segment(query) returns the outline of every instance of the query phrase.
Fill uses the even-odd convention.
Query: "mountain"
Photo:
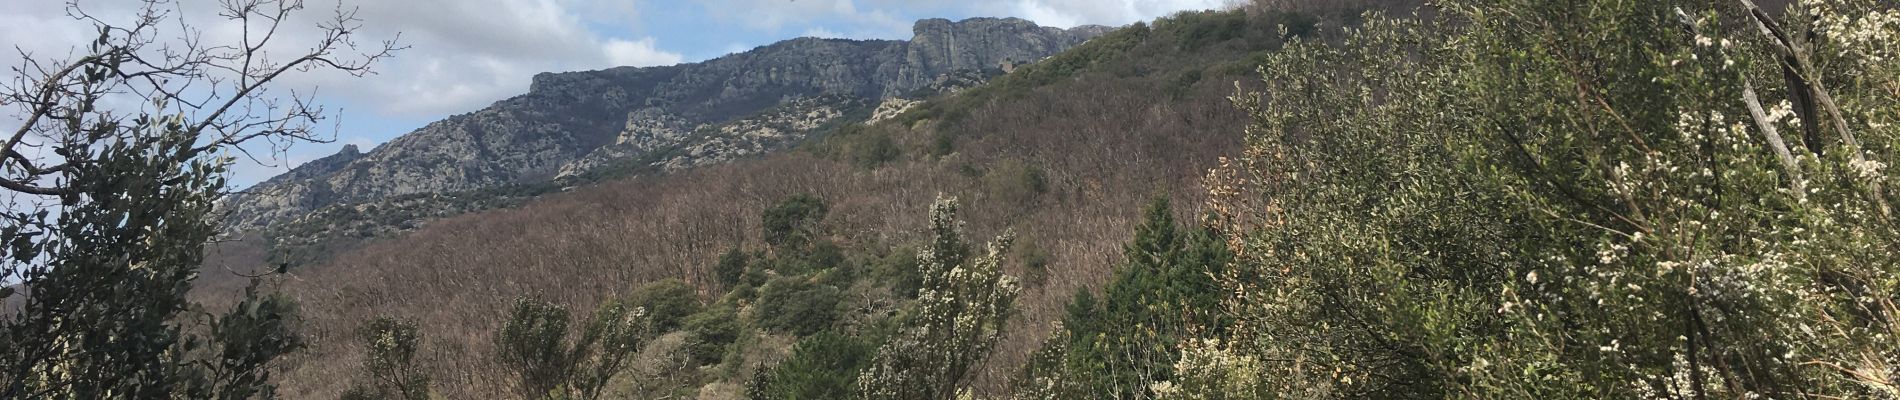
[[[352,146],[335,155],[307,163],[232,198],[227,204],[229,226],[235,230],[254,230],[300,217],[333,205],[360,203],[406,195],[466,191],[573,176],[623,161],[659,155],[653,162],[670,169],[711,163],[786,146],[828,122],[935,83],[944,76],[960,71],[1001,69],[1050,56],[1108,31],[1108,27],[1049,28],[1021,19],[976,18],[959,21],[932,19],[916,22],[910,41],[798,38],[703,62],[659,67],[621,67],[595,71],[537,74],[527,94],[499,101],[486,108],[435,122],[363,154]]]

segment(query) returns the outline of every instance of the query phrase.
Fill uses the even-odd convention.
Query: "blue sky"
[[[347,7],[356,7],[365,27],[361,39],[400,38],[410,48],[378,67],[379,74],[361,79],[337,74],[309,73],[286,77],[279,86],[312,91],[335,113],[335,143],[305,143],[265,157],[264,163],[240,162],[232,183],[246,186],[354,143],[365,150],[450,115],[477,110],[493,102],[526,92],[533,73],[552,71],[592,70],[616,66],[649,66],[701,61],[794,37],[811,36],[863,39],[908,39],[912,22],[922,18],[1021,17],[1044,25],[1064,27],[1087,24],[1118,26],[1186,10],[1220,8],[1231,0],[491,0],[342,0]],[[92,37],[89,27],[64,16],[64,0],[9,0],[8,10],[0,15],[0,41],[42,58],[63,56]],[[174,0],[187,21],[206,26],[207,39],[233,38],[234,28],[217,26],[204,0]],[[95,15],[131,14],[136,0],[81,0],[81,4]],[[307,26],[328,15],[339,0],[306,0],[309,7],[295,26]],[[293,29],[278,39],[289,51],[313,38]],[[0,52],[0,62],[18,66],[18,54]],[[0,123],[18,121],[0,114]]]

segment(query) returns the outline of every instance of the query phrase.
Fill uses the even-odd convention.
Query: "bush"
[[[668,332],[678,329],[685,318],[699,311],[701,306],[696,289],[677,278],[669,278],[648,283],[636,289],[626,300],[632,305],[644,309],[646,316],[650,319],[655,332]]]
[[[517,387],[525,398],[539,398],[548,394],[561,385],[568,375],[573,365],[564,343],[570,317],[569,313],[564,307],[533,298],[524,297],[517,300],[503,327],[495,337],[498,360],[517,378]]]
[[[518,298],[506,322],[496,336],[497,358],[517,377],[517,387],[525,398],[534,399],[552,396],[585,399],[597,399],[609,380],[630,365],[629,360],[645,343],[651,331],[652,321],[648,319],[643,308],[623,302],[606,302],[597,309],[575,341],[569,344],[567,340],[570,314],[564,307],[530,297]]]
[[[763,215],[763,226],[766,242],[776,247],[791,248],[801,247],[815,236],[817,224],[824,218],[828,211],[828,204],[823,200],[807,194],[802,194],[787,199],[765,211]]]
[[[1134,238],[1124,247],[1124,262],[1117,267],[1099,302],[1089,290],[1080,288],[1067,309],[1062,332],[1045,343],[1034,363],[1026,368],[1018,383],[1055,390],[1063,398],[1078,396],[1077,388],[1087,388],[1090,397],[1135,398],[1146,396],[1152,384],[1170,380],[1170,373],[1180,356],[1180,345],[1192,329],[1201,328],[1203,334],[1218,335],[1223,324],[1212,318],[1213,311],[1219,307],[1220,295],[1213,280],[1232,259],[1220,237],[1205,229],[1182,229],[1176,226],[1168,201],[1158,198],[1145,209],[1145,221],[1135,229]]]
[[[922,293],[893,339],[881,347],[858,381],[861,394],[868,399],[952,399],[972,376],[977,363],[986,357],[1001,337],[1018,292],[1015,279],[1002,273],[1000,265],[1013,237],[1007,233],[990,243],[982,254],[976,254],[963,242],[956,200],[939,198],[931,208],[930,228],[934,236],[928,249],[920,255],[923,279]]]
[[[1233,39],[1243,36],[1248,26],[1247,15],[1239,11],[1185,11],[1168,18],[1158,20],[1155,25],[1156,29],[1173,36],[1177,39],[1179,48],[1184,51],[1196,51],[1208,45]]]
[[[870,269],[898,296],[905,299],[911,299],[915,298],[921,286],[922,278],[919,268],[919,262],[916,251],[912,249],[898,249],[875,260],[873,265]]]
[[[827,331],[800,340],[794,347],[790,356],[771,369],[769,373],[761,378],[764,382],[755,383],[761,387],[758,399],[785,400],[857,399],[856,378],[871,359],[876,349],[875,345],[868,340]]]
[[[842,296],[840,290],[832,286],[813,284],[798,278],[783,278],[774,281],[762,289],[753,312],[754,318],[761,328],[769,331],[804,336],[829,329],[840,313],[838,309]]]
[[[723,360],[728,346],[735,342],[741,333],[741,329],[736,310],[729,305],[721,305],[707,308],[687,319],[684,326],[686,331],[690,334],[687,345],[688,355],[693,365],[706,365],[717,364]]]
[[[364,380],[351,387],[342,397],[346,399],[384,399],[425,400],[429,398],[429,388],[431,380],[424,369],[418,366],[416,357],[421,337],[416,323],[384,317],[373,320],[358,332],[366,349],[363,371],[366,375]]]
[[[1023,205],[1030,204],[1050,189],[1046,173],[1041,167],[1016,159],[1009,159],[997,163],[985,174],[983,180],[986,192],[1008,205]]]
[[[1049,252],[1031,241],[1022,246],[1019,254],[1024,266],[1024,283],[1027,287],[1040,288],[1046,284],[1049,277]]]
[[[734,247],[722,255],[713,267],[713,274],[723,288],[732,288],[740,283],[749,262],[749,257],[738,248]]]

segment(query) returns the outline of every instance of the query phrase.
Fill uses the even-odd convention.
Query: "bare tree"
[[[354,40],[362,25],[352,9],[337,8],[333,18],[317,24],[319,38],[292,58],[271,55],[292,16],[305,8],[302,0],[220,0],[218,16],[241,26],[241,37],[233,43],[207,43],[202,32],[176,17],[184,8],[166,0],[144,0],[131,25],[114,25],[88,12],[76,1],[67,3],[68,16],[93,25],[99,33],[84,55],[62,60],[44,59],[21,50],[23,64],[14,68],[15,80],[0,88],[0,106],[15,108],[23,119],[0,144],[0,188],[29,195],[70,196],[75,190],[53,181],[77,163],[88,162],[83,155],[103,144],[123,141],[137,134],[125,111],[105,107],[107,102],[136,101],[143,103],[138,115],[186,115],[181,131],[197,139],[186,150],[163,156],[181,164],[214,150],[233,149],[250,154],[238,144],[268,140],[276,151],[294,142],[326,142],[314,128],[327,118],[323,106],[313,103],[314,93],[291,90],[281,96],[269,86],[287,73],[329,69],[360,77],[371,73],[370,66],[401,49],[394,39],[363,47]],[[30,152],[28,148],[44,146],[50,151]]]

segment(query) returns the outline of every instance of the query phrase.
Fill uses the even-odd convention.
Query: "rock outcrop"
[[[943,83],[938,78],[957,71],[995,69],[1005,64],[1042,59],[1108,31],[1104,27],[1047,28],[1019,19],[978,18],[955,22],[938,19],[918,21],[911,41],[820,39],[794,39],[699,63],[647,68],[623,67],[593,71],[537,74],[528,93],[496,102],[487,108],[437,121],[364,154],[351,147],[341,153],[299,167],[229,199],[227,225],[234,230],[252,230],[293,219],[327,206],[373,201],[394,196],[474,190],[511,184],[543,182],[630,159],[652,158],[664,169],[685,168],[781,148],[804,137],[808,130],[878,101]],[[797,122],[764,114],[791,109],[812,113]]]

